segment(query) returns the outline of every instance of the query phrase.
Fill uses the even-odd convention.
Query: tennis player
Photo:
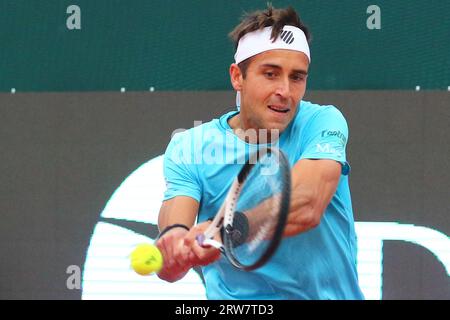
[[[305,93],[309,67],[311,60],[308,29],[303,25],[294,9],[276,9],[270,6],[266,9],[247,14],[229,35],[236,45],[235,61],[229,70],[232,85],[237,93],[237,109],[209,122],[173,136],[166,151],[164,161],[164,174],[167,186],[159,217],[160,236],[156,244],[163,253],[165,263],[159,277],[170,282],[180,280],[193,266],[202,265],[208,299],[364,299],[359,287],[356,266],[356,238],[348,178],[350,168],[346,158],[346,146],[348,139],[348,128],[345,118],[337,108],[331,105],[320,105],[301,100]],[[285,152],[292,168],[292,193],[288,221],[280,247],[268,263],[255,271],[247,272],[235,268],[214,248],[200,247],[194,238],[206,228],[224,200],[227,191],[242,165],[242,159],[257,146],[262,144],[275,145]]]

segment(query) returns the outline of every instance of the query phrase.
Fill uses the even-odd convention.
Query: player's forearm
[[[291,195],[291,200],[287,226],[286,226],[284,235],[290,236],[307,231],[319,225],[322,217],[336,190],[340,175],[340,165],[331,160],[301,160],[292,168]]]
[[[322,204],[327,200],[322,200],[312,192],[305,192],[304,188],[298,187],[300,188],[293,188],[291,192],[291,201],[287,224],[284,233],[285,236],[290,236],[305,232],[319,225],[321,218],[326,207]]]
[[[164,210],[162,207],[161,209],[158,220],[158,227],[160,231],[161,231],[172,225],[178,224],[187,226],[188,228],[192,227],[193,223],[192,219],[190,217],[183,214],[183,210]]]
[[[174,198],[163,202],[159,213],[158,222],[158,226],[160,230],[163,230],[170,225],[179,224],[185,225],[189,228],[193,226],[198,212],[199,207],[199,203],[194,199],[189,197],[182,196],[178,196]]]

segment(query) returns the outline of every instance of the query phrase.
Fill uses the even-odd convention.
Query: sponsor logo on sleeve
[[[347,138],[342,132],[334,130],[324,130],[321,132],[321,136],[322,138],[327,137],[333,137],[333,136],[337,137],[341,141],[343,145],[345,145],[347,141]]]

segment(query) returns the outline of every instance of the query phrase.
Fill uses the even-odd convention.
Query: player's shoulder
[[[313,134],[318,130],[324,130],[329,127],[338,127],[343,129],[347,128],[347,122],[342,113],[335,105],[324,105],[302,100],[300,104],[294,120],[290,128],[291,135],[295,136],[300,135],[304,137]]]
[[[208,137],[222,133],[220,133],[219,119],[213,119],[203,123],[198,121],[194,122],[194,126],[188,129],[178,129],[173,132],[169,145],[183,145],[187,146],[190,145],[197,146],[202,145],[204,141],[208,139]]]
[[[334,105],[323,105],[306,101],[301,101],[295,120],[294,126],[301,130],[308,128],[312,126],[325,125],[332,123],[339,123],[344,126],[346,126],[347,122],[342,112]]]
[[[340,117],[344,118],[344,116],[338,107],[334,105],[325,105],[309,102],[311,101],[304,101],[302,100],[299,107],[299,111],[297,115],[298,118],[303,119],[309,120],[318,116]]]

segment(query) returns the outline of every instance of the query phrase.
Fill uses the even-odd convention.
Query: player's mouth
[[[288,113],[290,110],[291,109],[285,106],[273,105],[268,105],[268,108],[273,111],[279,113]]]

